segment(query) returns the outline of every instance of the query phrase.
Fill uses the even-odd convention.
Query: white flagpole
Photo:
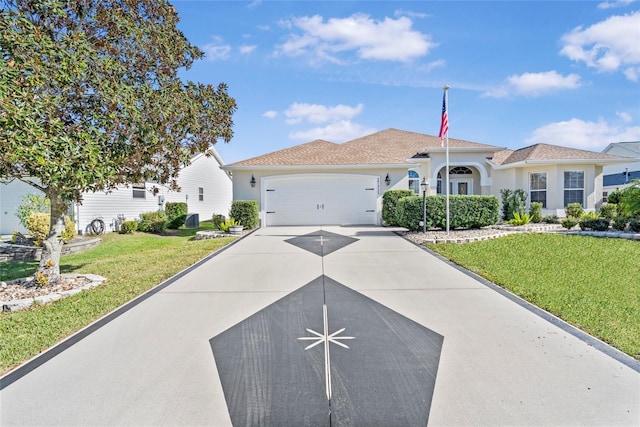
[[[445,172],[446,176],[446,233],[449,234],[450,230],[450,206],[449,202],[450,190],[449,164],[449,148],[448,127],[445,136],[446,140],[446,168]],[[449,86],[445,85],[443,88],[445,92],[445,102],[447,113],[447,120],[449,124],[450,122],[448,92]]]

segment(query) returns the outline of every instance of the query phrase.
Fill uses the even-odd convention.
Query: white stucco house
[[[412,189],[419,195],[421,180],[426,179],[428,195],[445,193],[446,149],[442,147],[439,137],[395,129],[389,129],[340,144],[318,140],[226,165],[221,168],[233,174],[233,200],[258,200],[262,225],[381,224],[382,193],[390,189]],[[524,189],[529,195],[527,202],[538,201],[543,203],[545,214],[564,216],[564,208],[568,203],[579,202],[588,210],[595,210],[601,202],[603,190],[603,167],[628,162],[627,158],[615,155],[575,149],[546,144],[539,144],[515,150],[463,140],[449,139],[449,164],[450,194],[494,195],[499,198],[501,189]]]
[[[604,190],[603,199],[614,190],[626,188],[632,179],[640,179],[640,141],[634,141],[632,142],[618,142],[609,144],[603,151],[603,153],[618,155],[630,158],[628,162],[613,165],[605,166],[603,172],[603,192]]]
[[[232,195],[232,183],[229,174],[219,168],[225,164],[217,151],[212,150],[213,155],[208,157],[200,153],[191,159],[191,164],[185,167],[180,173],[177,180],[181,191],[170,191],[167,187],[149,182],[126,186],[121,186],[109,192],[84,193],[82,204],[73,205],[73,213],[79,232],[86,233],[89,225],[93,219],[100,218],[104,221],[107,232],[116,230],[118,222],[123,219],[130,220],[137,219],[141,213],[163,209],[165,202],[186,202],[190,214],[198,214],[200,221],[211,219],[214,213],[227,215],[231,205]],[[34,193],[38,191],[33,187],[16,179],[9,183],[0,183],[0,234],[11,234],[14,230],[25,231],[15,214],[17,208],[22,202],[23,195],[29,192]],[[152,190],[154,186],[160,191],[153,195]]]

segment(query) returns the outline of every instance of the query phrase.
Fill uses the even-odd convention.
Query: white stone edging
[[[93,274],[72,274],[64,275],[63,273],[62,277],[84,277],[90,280],[90,282],[84,285],[69,290],[53,293],[32,298],[27,298],[0,302],[2,305],[2,312],[13,312],[23,310],[28,308],[35,303],[44,304],[62,299],[76,294],[84,290],[87,290],[103,284],[107,280],[104,277]]]

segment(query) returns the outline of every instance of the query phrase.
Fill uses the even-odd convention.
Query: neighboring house
[[[157,194],[153,194],[154,183],[142,183],[137,185],[121,186],[108,193],[104,192],[84,193],[82,203],[72,207],[78,231],[83,234],[89,231],[89,225],[93,219],[100,218],[104,221],[107,232],[116,230],[120,221],[138,219],[141,213],[162,209],[167,202],[187,202],[189,213],[198,214],[200,221],[211,219],[214,213],[227,215],[231,204],[232,196],[232,184],[230,176],[219,168],[224,164],[218,153],[214,149],[211,158],[201,154],[192,157],[191,164],[180,171],[177,181],[181,191],[170,191],[167,186],[155,185],[158,190]],[[15,215],[17,207],[22,203],[22,196],[29,192],[36,193],[36,188],[14,179],[10,184],[0,184],[0,234],[10,234],[15,230],[26,232]]]
[[[617,155],[632,158],[626,163],[607,166],[604,168],[603,187],[603,199],[606,199],[607,195],[613,191],[627,187],[632,179],[640,179],[640,140],[633,142],[624,142],[610,143],[603,151],[603,153]]]
[[[446,190],[446,148],[441,146],[440,137],[393,129],[389,129],[341,144],[318,140],[227,165],[221,168],[233,173],[233,200],[258,200],[262,225],[381,224],[381,199],[384,191],[392,189],[411,189],[420,195],[422,179],[427,182],[427,195],[444,194]],[[595,210],[601,202],[603,166],[629,161],[619,156],[544,144],[514,150],[468,141],[449,139],[449,172],[450,194],[494,195],[499,198],[501,189],[524,189],[528,195],[527,205],[531,200],[543,202],[544,214],[564,215],[564,207],[570,202],[579,202],[588,210]]]

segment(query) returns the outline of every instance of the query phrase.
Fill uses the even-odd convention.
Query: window
[[[580,203],[584,208],[584,171],[564,171],[564,205],[565,207],[571,203]]]
[[[442,194],[442,176],[440,172],[439,172],[437,176],[437,194]]]
[[[460,175],[465,174],[463,175],[468,175],[473,174],[472,170],[466,167],[462,166],[459,166],[451,168],[449,174],[451,175],[455,174]]]
[[[419,175],[416,171],[410,170],[408,173],[408,184],[409,190],[411,190],[416,194],[420,194],[420,182]]]
[[[542,203],[542,207],[546,209],[547,187],[547,180],[546,173],[542,172],[543,173],[530,173],[530,202],[537,202]]]
[[[145,199],[146,197],[146,188],[144,183],[140,184],[133,184],[132,187],[133,189],[132,194],[133,198],[138,198]]]
[[[204,201],[204,191],[203,187],[199,187],[198,189],[198,193],[199,201]]]

